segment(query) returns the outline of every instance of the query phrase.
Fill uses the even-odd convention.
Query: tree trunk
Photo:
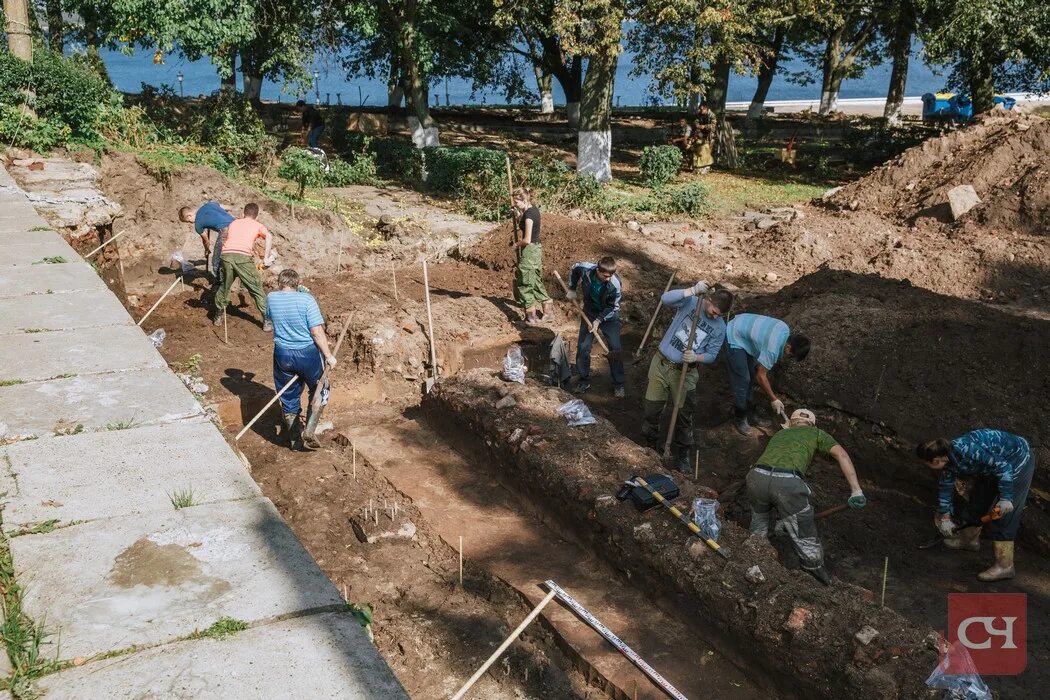
[[[713,82],[707,96],[707,103],[711,110],[715,114],[719,121],[723,120],[725,111],[728,91],[728,86],[732,65],[726,56],[720,55],[712,65]]]
[[[389,74],[387,84],[387,92],[388,96],[387,107],[395,109],[400,108],[404,95],[404,89],[401,80],[400,66],[399,59],[396,53],[391,53],[390,60]]]
[[[911,0],[900,0],[899,5],[899,13],[889,48],[893,62],[884,113],[884,117],[891,126],[901,125],[903,102],[905,95],[906,82],[910,59],[910,50],[916,19]]]
[[[995,86],[994,81],[993,66],[984,62],[970,60],[968,73],[967,77],[972,101],[974,116],[991,110],[994,106]]]
[[[756,90],[749,106],[746,118],[748,120],[755,120],[762,116],[769,90],[775,76],[784,41],[786,37],[786,28],[782,24],[776,28],[770,47],[770,54],[760,68],[757,78]]]
[[[254,102],[259,102],[261,98],[261,89],[263,80],[262,76],[255,75],[246,71],[243,74],[244,94],[246,98]]]
[[[408,20],[402,22],[400,33],[401,73],[403,77],[409,115],[408,119],[414,145],[418,148],[439,145],[439,137],[436,122],[432,119],[429,108],[427,83],[415,59],[414,50],[415,29]]]
[[[580,115],[583,90],[583,61],[581,57],[577,56],[572,58],[566,72],[566,80],[561,83],[566,96],[568,124],[571,128],[578,129],[580,125]]]
[[[552,77],[549,73],[544,71],[543,67],[535,62],[533,66],[537,84],[538,90],[540,97],[540,114],[552,114],[554,111],[554,105],[552,87]]]
[[[5,30],[8,36],[8,48],[11,54],[18,58],[28,62],[32,62],[32,41],[27,0],[3,0],[3,4],[5,23]]]
[[[600,182],[611,181],[611,112],[618,56],[610,51],[589,59],[580,102],[580,117],[578,139],[577,172],[593,176]]]
[[[842,34],[844,30],[840,28],[827,37],[822,65],[823,69],[821,96],[819,111],[819,115],[826,115],[837,107],[838,89],[841,85],[841,77],[835,78],[839,75],[840,65]]]
[[[52,50],[60,54],[64,51],[64,38],[65,28],[62,10],[62,0],[46,0],[46,14],[48,26],[48,45]]]

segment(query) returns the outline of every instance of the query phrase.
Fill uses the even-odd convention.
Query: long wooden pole
[[[683,392],[688,366],[683,360],[678,382],[676,394],[663,454],[665,459],[670,458],[670,450],[674,435],[677,418],[684,400]],[[702,298],[698,298],[692,321],[691,328],[686,349],[692,349],[700,316],[702,312]]]
[[[662,307],[662,294],[653,313],[647,328],[639,345],[635,352],[635,358],[640,357],[652,331],[659,313]],[[676,275],[676,271],[672,271],[664,290],[664,295],[668,292],[674,281]]]
[[[437,381],[439,374],[436,357],[436,352],[432,314],[429,288],[428,269],[425,256],[422,261],[425,295],[429,334],[430,356],[433,380]]]
[[[146,313],[137,323],[138,327],[142,325],[144,321],[148,318],[164,299],[180,282],[182,278],[180,274],[162,295]]]
[[[242,429],[235,437],[235,441],[238,441],[251,427],[289,388],[299,377],[295,374],[276,394]]]
[[[587,317],[580,302],[577,299],[573,304],[581,318],[590,327],[591,321]],[[610,352],[608,347],[602,338],[600,332],[596,329],[593,335],[601,347],[608,353]],[[557,270],[553,273],[566,294],[568,296],[569,289]]]
[[[321,395],[329,374],[331,368],[326,361],[322,360],[324,363],[324,369],[313,398],[310,408],[310,418],[307,423],[304,433],[304,439],[313,439],[313,437],[320,419],[323,408],[320,403],[321,399]],[[348,313],[344,320],[344,326],[337,339],[332,355],[337,358],[341,346],[348,330],[350,323],[350,314]]]
[[[98,252],[104,247],[124,234],[131,230],[130,228],[121,231],[118,233],[112,236],[87,254],[83,256],[86,259],[91,257]]]
[[[469,690],[524,630],[539,614],[542,610],[556,595],[557,591],[551,590],[518,626],[504,641],[454,696],[450,700],[461,700]]]

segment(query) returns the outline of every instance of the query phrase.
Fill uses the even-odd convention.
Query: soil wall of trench
[[[487,369],[475,369],[444,380],[425,399],[422,406],[435,421],[451,422],[466,439],[474,435],[480,448],[488,451],[499,474],[551,516],[561,529],[594,550],[669,613],[695,619],[740,666],[768,680],[787,696],[837,699],[851,693],[868,698],[924,698],[926,676],[936,663],[936,654],[925,641],[929,630],[916,628],[896,612],[876,605],[872,592],[846,583],[824,588],[805,573],[784,568],[767,541],[748,539],[746,530],[726,521],[719,541],[732,553],[728,562],[712,552],[662,509],[640,514],[631,506],[613,498],[623,481],[634,475],[664,472],[657,457],[621,435],[612,424],[600,417],[595,425],[570,429],[555,409],[571,395],[551,387],[508,385]],[[867,646],[853,636],[867,624],[879,630],[879,636]],[[515,397],[515,406],[497,409],[495,403],[508,392]],[[697,490],[689,481],[679,479],[685,497]],[[761,569],[764,581],[746,574],[756,564]]]

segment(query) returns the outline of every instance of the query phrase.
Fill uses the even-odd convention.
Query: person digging
[[[732,293],[721,289],[710,291],[707,282],[701,281],[689,288],[670,290],[661,296],[662,304],[675,309],[675,315],[650,363],[647,385],[643,403],[643,420],[642,433],[648,447],[658,450],[661,416],[669,397],[679,407],[674,425],[669,428],[673,431],[673,446],[677,453],[675,468],[686,473],[690,472],[690,454],[693,443],[693,415],[700,364],[713,364],[717,358],[724,340],[726,325],[722,317],[730,311],[733,300]],[[686,371],[681,395],[677,392],[684,362]],[[689,340],[694,318],[697,313],[695,336],[690,347]]]
[[[953,550],[979,551],[983,516],[993,514],[988,523],[988,533],[995,545],[995,564],[977,575],[978,580],[990,583],[1015,577],[1014,558],[1014,544],[1036,465],[1036,459],[1027,440],[1004,431],[989,429],[977,429],[952,440],[938,438],[917,445],[916,456],[939,473],[938,494],[938,510],[934,523],[944,537],[943,544]],[[972,477],[973,481],[968,504],[957,516],[963,527],[956,532],[953,500],[956,480],[960,477]]]
[[[215,313],[212,320],[215,325],[222,325],[231,287],[235,279],[240,279],[242,284],[252,297],[260,314],[263,318],[263,331],[272,331],[272,324],[266,313],[266,301],[258,269],[255,262],[254,244],[257,239],[263,238],[265,242],[264,263],[270,259],[272,246],[272,235],[264,225],[257,221],[259,206],[253,202],[244,206],[244,216],[234,221],[229,225],[221,253],[222,270],[220,283],[215,295]]]
[[[325,363],[334,368],[337,362],[329,348],[323,317],[316,301],[305,287],[300,287],[300,277],[294,269],[284,269],[278,275],[279,290],[267,294],[265,315],[272,324],[274,333],[273,371],[275,387],[281,388],[295,377],[295,381],[280,397],[286,434],[290,449],[297,450],[302,448],[301,407],[301,395],[304,381],[309,391],[308,405],[312,407],[313,399],[324,371]],[[321,388],[320,405],[327,404],[328,390],[327,380]]]
[[[816,415],[807,409],[798,409],[792,413],[787,427],[773,435],[763,452],[746,476],[745,483],[752,513],[750,527],[751,536],[768,537],[772,509],[776,508],[779,518],[774,529],[787,533],[800,560],[802,568],[825,585],[830,585],[830,578],[823,565],[823,550],[817,535],[814,510],[809,500],[811,492],[804,478],[816,453],[827,454],[836,460],[851,490],[847,503],[850,508],[863,508],[867,502],[859,483],[854,466],[848,454],[831,435],[816,427]]]
[[[622,294],[622,285],[616,273],[616,260],[610,256],[605,256],[596,264],[589,262],[578,262],[571,267],[568,296],[569,301],[575,301],[578,295],[576,289],[582,284],[584,314],[590,323],[581,319],[576,356],[576,365],[579,378],[574,389],[575,393],[583,394],[590,389],[590,357],[595,332],[601,331],[609,347],[608,359],[614,387],[614,396],[622,399],[625,395],[625,374],[622,354],[621,325],[619,307]]]
[[[550,322],[554,321],[554,307],[553,302],[543,283],[541,231],[541,212],[534,202],[532,190],[527,188],[519,188],[513,192],[513,205],[520,214],[513,244],[516,250],[516,261],[513,291],[516,300],[526,312],[525,323],[530,326],[540,325],[540,312],[544,321]]]
[[[208,201],[196,209],[186,206],[179,208],[179,219],[185,223],[192,223],[196,233],[200,238],[205,254],[206,266],[212,273],[213,290],[217,289],[220,283],[221,265],[220,257],[228,226],[236,219],[216,201]],[[210,239],[210,232],[215,232],[214,245]]]
[[[803,362],[810,350],[810,340],[800,333],[791,333],[787,324],[781,320],[766,316],[746,313],[738,315],[727,324],[726,341],[728,345],[727,364],[731,392],[734,404],[735,428],[743,435],[750,435],[751,424],[761,427],[769,426],[771,422],[757,415],[752,399],[753,388],[756,381],[769,399],[774,414],[785,416],[785,406],[772,389],[768,374],[784,356]]]

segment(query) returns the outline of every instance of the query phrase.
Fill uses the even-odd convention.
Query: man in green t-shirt
[[[809,501],[810,490],[804,479],[815,453],[828,454],[836,460],[851,490],[848,505],[852,508],[863,508],[866,504],[852,461],[846,452],[831,435],[815,427],[816,415],[807,409],[799,409],[793,412],[789,420],[789,427],[778,432],[771,438],[764,451],[746,477],[746,485],[752,513],[750,528],[752,536],[768,537],[771,510],[776,507],[779,517],[775,530],[787,532],[799,557],[802,568],[827,586],[831,580],[823,566],[823,551],[817,535],[813,508]]]

